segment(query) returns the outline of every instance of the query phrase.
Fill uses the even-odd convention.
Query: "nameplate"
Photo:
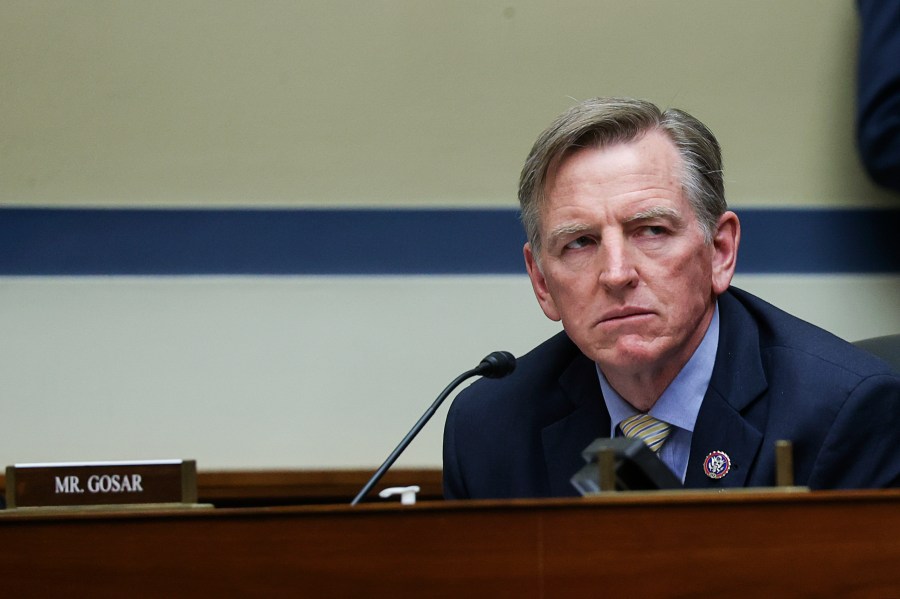
[[[164,460],[158,461],[63,463],[41,464],[18,464],[6,468],[6,496],[7,508],[150,504],[193,504],[197,502],[196,461],[192,460]]]

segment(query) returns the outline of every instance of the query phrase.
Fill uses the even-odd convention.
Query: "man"
[[[597,437],[655,433],[647,442],[687,488],[770,486],[775,483],[775,442],[793,441],[796,483],[814,488],[879,487],[900,484],[900,378],[884,363],[824,331],[791,316],[749,294],[731,287],[740,239],[740,222],[726,207],[719,145],[711,132],[693,117],[677,109],[663,112],[647,101],[599,98],[583,102],[559,117],[537,140],[521,173],[519,196],[527,239],[523,254],[535,295],[546,317],[561,322],[565,330],[520,358],[516,372],[504,379],[479,381],[457,396],[447,418],[444,443],[444,489],[446,498],[543,497],[577,495],[569,480],[584,463],[580,452]]]

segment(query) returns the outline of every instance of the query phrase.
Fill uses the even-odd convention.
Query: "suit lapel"
[[[576,357],[560,377],[557,397],[551,399],[557,409],[551,411],[542,430],[542,440],[550,490],[552,496],[575,496],[577,492],[570,482],[571,478],[584,464],[580,453],[597,437],[609,435],[610,419],[603,400],[594,364],[579,352]]]
[[[692,439],[690,454],[685,480],[685,486],[691,488],[732,488],[744,486],[751,467],[755,461],[762,439],[762,433],[746,421],[730,404],[727,399],[711,389],[706,395],[697,421]],[[724,452],[730,460],[730,469],[721,479],[709,478],[704,469],[705,460],[714,452]]]
[[[695,424],[685,482],[687,488],[731,488],[744,486],[759,451],[763,436],[761,428],[764,422],[764,411],[754,409],[754,423],[746,418],[747,409],[768,389],[759,349],[758,330],[754,321],[739,302],[728,292],[719,297],[720,334],[716,360],[711,380]],[[720,479],[711,478],[704,472],[704,462],[711,452],[724,452],[730,459],[730,471]]]

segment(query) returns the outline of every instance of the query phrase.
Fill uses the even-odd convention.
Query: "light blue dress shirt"
[[[697,417],[711,378],[717,350],[719,334],[719,312],[717,303],[711,322],[700,344],[692,356],[669,386],[665,390],[648,414],[673,426],[671,433],[657,453],[660,458],[683,482],[687,469],[692,436]],[[624,400],[610,385],[598,366],[597,371],[604,400],[611,418],[610,437],[617,435],[617,427],[623,420],[640,412]]]

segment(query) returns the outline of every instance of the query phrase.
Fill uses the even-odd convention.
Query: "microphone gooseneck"
[[[482,376],[488,378],[500,378],[506,376],[515,370],[516,360],[511,353],[504,351],[495,351],[484,358],[478,366],[465,372],[458,376],[443,390],[432,404],[369,480],[351,502],[351,506],[355,505],[361,501],[384,475],[433,415],[441,404],[457,386],[467,379],[476,376]]]

